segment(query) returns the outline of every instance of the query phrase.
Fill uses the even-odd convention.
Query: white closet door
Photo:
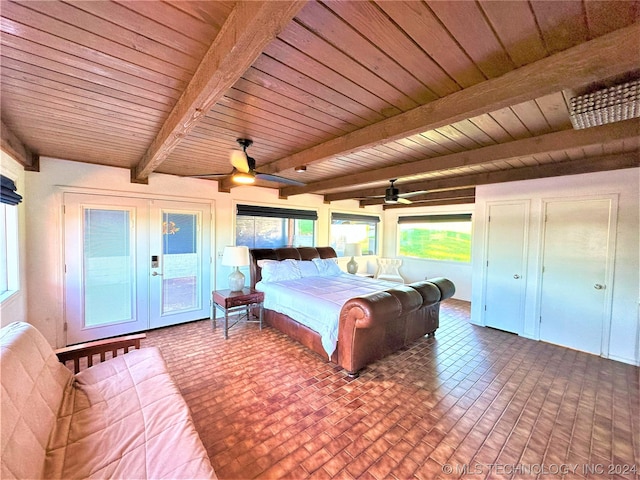
[[[608,327],[610,313],[606,303],[611,301],[607,291],[612,287],[608,283],[610,262],[613,257],[613,243],[611,236],[614,230],[612,219],[612,200],[608,198],[546,202],[545,214],[544,243],[540,311],[540,339],[552,343],[599,355],[604,352],[603,336]]]
[[[520,202],[505,204],[489,205],[487,258],[486,269],[485,302],[484,310],[485,325],[491,327],[519,334],[523,331],[524,319],[525,275],[524,277],[527,239],[528,207],[528,202]]]

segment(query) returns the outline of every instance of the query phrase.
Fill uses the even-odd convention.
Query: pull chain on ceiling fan
[[[253,144],[252,140],[243,138],[239,138],[235,141],[242,147],[242,150],[233,150],[230,155],[230,162],[233,167],[232,171],[228,173],[220,173],[197,175],[190,175],[187,177],[196,178],[220,178],[230,176],[235,183],[244,184],[250,184],[254,183],[256,178],[263,180],[270,181],[297,186],[302,186],[306,185],[302,182],[275,175],[257,172],[255,159],[247,154],[247,148]]]

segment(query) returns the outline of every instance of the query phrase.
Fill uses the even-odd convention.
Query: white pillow
[[[286,259],[281,261],[266,261],[262,267],[261,274],[263,282],[276,282],[297,279],[301,278],[301,274],[294,260],[290,259]]]
[[[277,263],[278,261],[279,260],[267,259],[257,260],[257,265],[262,268],[263,267],[268,263]]]
[[[319,272],[319,276],[335,276],[339,275],[343,272],[338,265],[336,258],[329,258],[325,259],[315,258],[311,260],[316,266]]]
[[[301,274],[302,278],[317,276],[320,274],[316,265],[313,261],[300,261],[296,260],[296,264]]]

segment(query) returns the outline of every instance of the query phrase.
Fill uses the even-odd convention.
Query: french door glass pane
[[[200,303],[199,294],[200,290],[199,279],[200,259],[198,249],[198,214],[191,214],[164,212],[162,229],[163,245],[163,293],[162,310],[163,314],[199,308]]]
[[[131,320],[133,316],[134,262],[131,245],[130,230],[130,211],[87,208],[84,211],[84,237],[83,246],[85,327],[89,327]]]

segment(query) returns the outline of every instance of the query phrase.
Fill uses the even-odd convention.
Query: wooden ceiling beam
[[[514,141],[436,157],[432,157],[421,160],[364,172],[360,172],[337,178],[312,183],[302,187],[284,187],[280,189],[280,196],[284,197],[297,194],[351,186],[357,184],[361,184],[450,169],[464,166],[479,165],[499,161],[575,148],[581,148],[603,144],[614,140],[633,139],[637,141],[640,136],[640,124],[636,118],[624,121],[580,130],[566,130]]]
[[[132,179],[143,181],[163,162],[177,145],[194,127],[219,100],[226,91],[236,83],[267,46],[295,16],[307,0],[267,1],[236,2],[232,11],[205,55],[193,77],[135,169]]]
[[[272,174],[300,165],[306,165],[340,155],[347,155],[363,149],[370,148],[453,123],[566,89],[577,88],[640,68],[640,59],[629,52],[635,52],[640,42],[640,24],[635,24],[563,51],[495,78],[488,80],[413,109],[291,155],[260,166],[260,172]],[[313,193],[313,187],[300,187],[294,193]]]
[[[27,171],[39,171],[39,156],[31,151],[2,120],[1,122],[0,135],[1,141],[0,146],[4,152],[5,152],[21,164]]]
[[[627,153],[593,158],[588,158],[548,164],[477,174],[447,177],[404,184],[403,187],[409,191],[423,190],[432,191],[454,189],[490,184],[578,174],[640,167],[640,150]],[[386,187],[379,187],[324,195],[324,202],[384,195]]]

